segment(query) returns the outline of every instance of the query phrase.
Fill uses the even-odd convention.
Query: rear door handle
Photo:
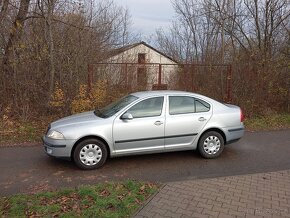
[[[197,120],[202,122],[205,121],[207,120],[203,117],[201,117]]]
[[[163,122],[161,121],[156,121],[154,124],[158,126],[163,124]]]

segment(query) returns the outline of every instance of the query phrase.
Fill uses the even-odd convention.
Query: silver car
[[[244,135],[243,114],[241,110],[238,106],[228,104],[224,104],[202,95],[188,92],[174,91],[147,91],[134,93],[124,97],[102,109],[78,114],[63,118],[50,124],[46,134],[43,138],[44,148],[46,153],[51,156],[63,158],[70,158],[75,162],[77,166],[83,169],[94,169],[102,166],[108,157],[113,157],[126,155],[152,153],[186,150],[193,150],[197,149],[204,158],[216,158],[222,153],[225,145],[238,140]]]

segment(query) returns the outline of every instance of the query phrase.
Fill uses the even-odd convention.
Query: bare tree
[[[256,105],[263,105],[271,110],[279,110],[289,104],[287,102],[289,98],[289,89],[287,83],[289,76],[287,72],[287,63],[289,63],[289,50],[290,8],[289,1],[284,0],[178,0],[173,0],[173,5],[175,9],[177,19],[172,24],[168,31],[160,30],[156,31],[156,36],[157,44],[160,49],[171,54],[178,55],[177,59],[187,63],[202,62],[207,64],[218,63],[223,63],[232,64],[235,75],[234,86],[235,95],[240,97],[235,99],[245,105],[250,111],[259,110]],[[252,96],[251,100],[246,99]]]
[[[55,54],[54,47],[54,43],[53,30],[52,32],[53,25],[54,9],[57,3],[57,0],[38,0],[37,3],[39,9],[41,13],[42,18],[44,18],[44,26],[45,26],[44,30],[44,34],[49,50],[49,87],[48,98],[50,99],[54,89],[55,79],[54,81],[55,73],[55,63],[54,59]]]
[[[29,7],[30,0],[21,0],[19,8],[16,16],[13,22],[9,36],[7,44],[5,46],[2,64],[2,83],[4,91],[11,85],[11,81],[15,81],[17,76],[15,71],[13,67],[13,63],[15,58],[15,54],[17,50],[18,45],[23,33],[24,22],[25,22]],[[7,12],[7,8],[5,4],[8,4],[4,2],[2,9],[3,9],[3,17]],[[4,82],[7,82],[10,81],[8,84]]]
[[[18,115],[30,113],[31,114],[50,110],[49,98],[55,93],[55,83],[62,89],[65,94],[65,103],[69,111],[69,104],[77,93],[79,85],[86,82],[88,64],[99,60],[105,56],[107,52],[114,48],[131,42],[134,38],[130,28],[130,15],[128,10],[119,6],[112,0],[78,0],[74,1],[64,0],[61,1],[57,0],[0,0],[0,21],[1,25],[0,32],[1,36],[0,45],[0,67],[1,71],[0,92],[0,100],[3,107],[13,104],[14,114]]]
[[[0,17],[0,26],[4,25],[2,23],[2,22],[5,17],[7,13],[9,2],[9,0],[1,0],[1,4]]]

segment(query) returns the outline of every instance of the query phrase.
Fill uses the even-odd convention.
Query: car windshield
[[[139,98],[137,97],[132,95],[128,95],[116,101],[101,109],[96,109],[94,112],[95,115],[102,118],[106,118],[110,117],[115,114],[128,105],[137,99]]]

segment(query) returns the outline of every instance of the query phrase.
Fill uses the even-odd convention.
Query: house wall
[[[146,55],[146,62],[149,63],[168,64],[175,64],[177,63],[173,61],[157,52],[148,47],[143,44],[141,44],[126,51],[122,53],[112,57],[108,60],[111,62],[115,62],[124,63],[126,62],[131,63],[137,63],[138,61],[138,53],[145,53]]]
[[[125,75],[125,80],[129,81],[132,86],[137,86],[137,68],[145,68],[146,73],[147,77],[147,84],[145,88],[148,90],[151,90],[153,85],[158,83],[159,64],[173,64],[171,65],[162,65],[161,78],[161,84],[167,84],[168,88],[170,88],[176,75],[177,71],[177,67],[175,62],[161,54],[143,44],[139,44],[141,45],[136,46],[110,58],[105,62],[110,63],[138,63],[138,53],[145,53],[145,63],[150,63],[150,65],[133,65],[128,64],[126,70],[124,69],[124,65],[115,65],[113,64],[109,66],[110,77],[113,83],[118,83],[124,79],[124,71],[127,71],[127,75]]]

